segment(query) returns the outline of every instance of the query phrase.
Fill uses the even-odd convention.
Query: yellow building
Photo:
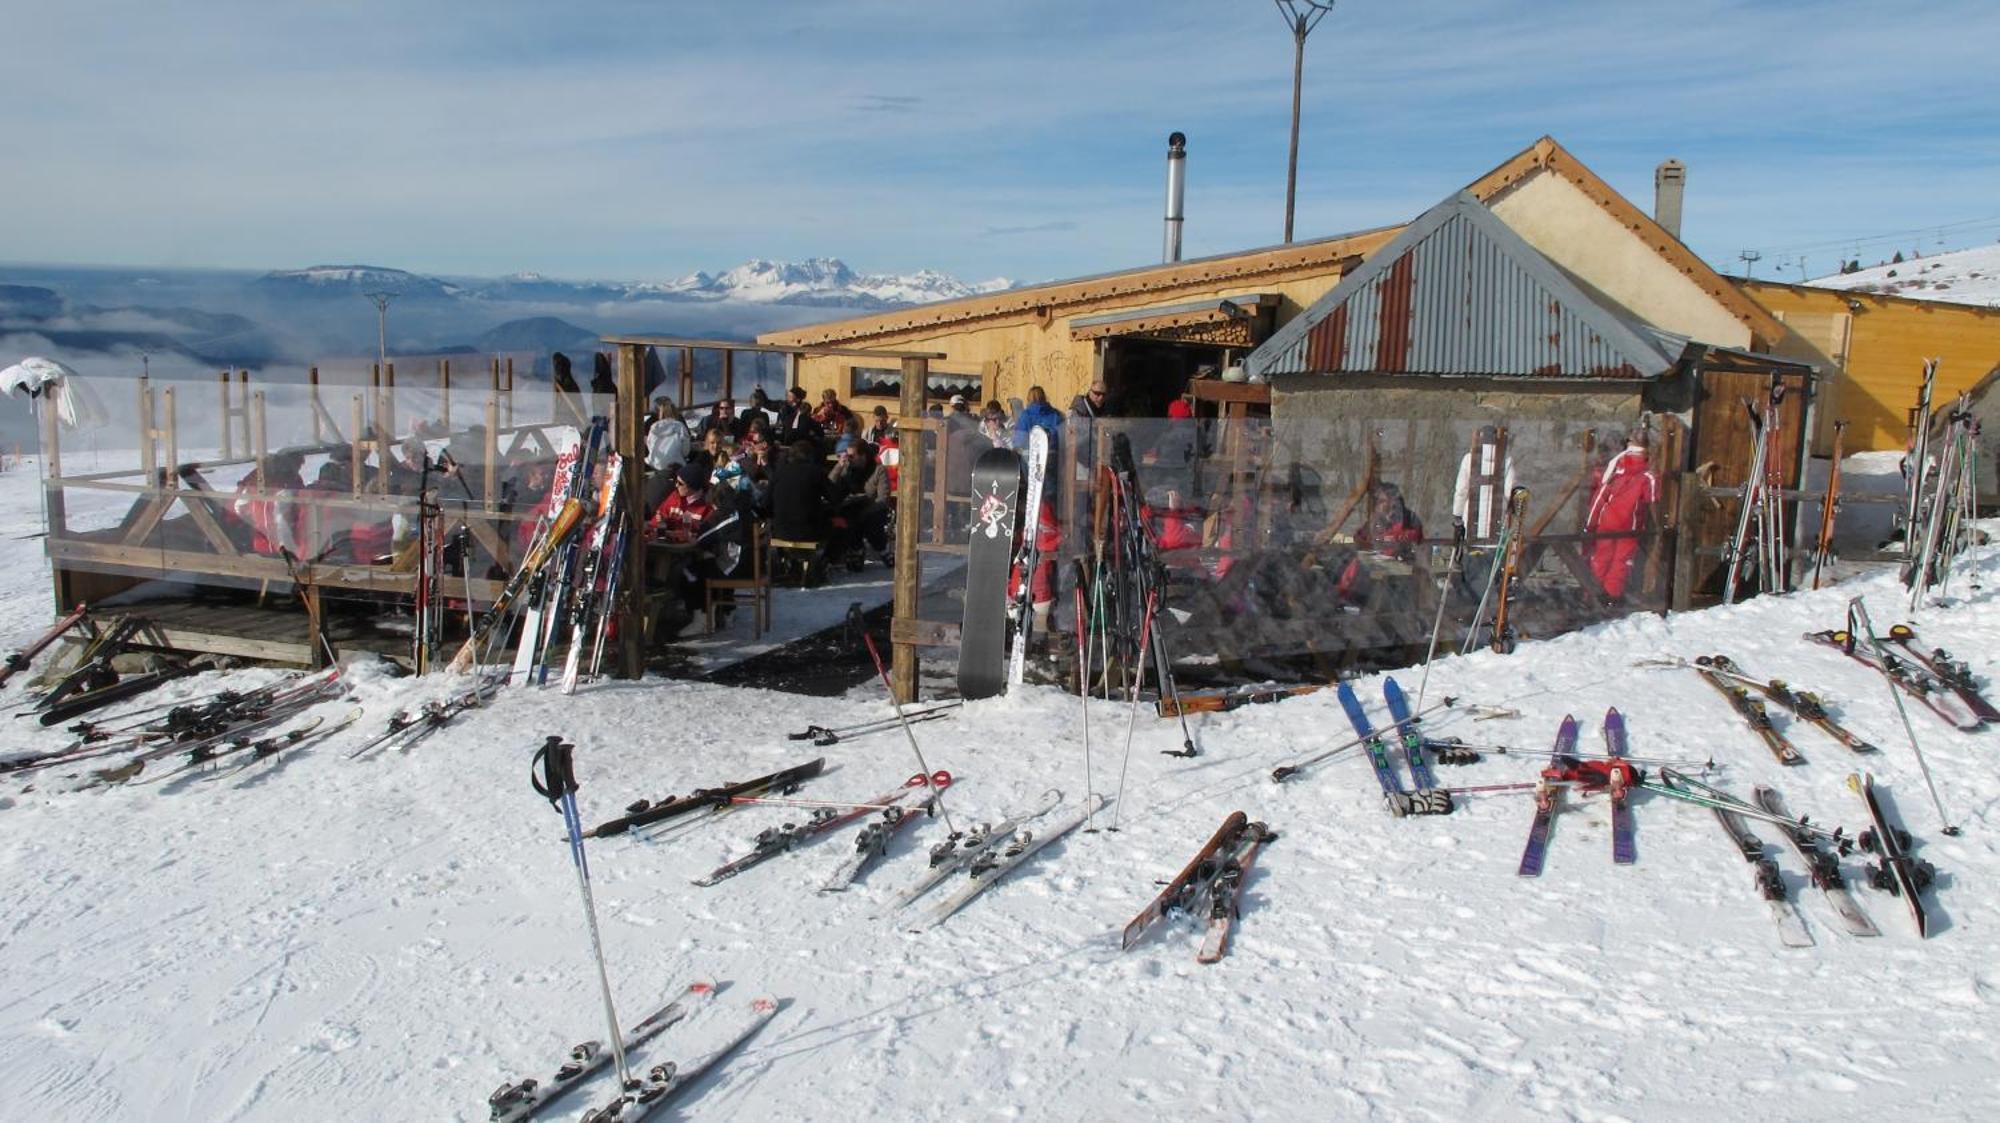
[[[1849,421],[1844,447],[1847,452],[1904,448],[1926,358],[1940,359],[1932,402],[1941,408],[2000,368],[2000,310],[1903,297],[1743,279],[1737,285],[1786,324],[1792,333],[1776,350],[1839,373],[1827,382],[1819,409],[1815,452],[1829,452],[1833,419]]]

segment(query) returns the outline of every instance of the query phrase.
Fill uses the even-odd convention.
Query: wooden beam
[[[928,357],[902,358],[898,430],[913,432],[914,440],[899,439],[900,464],[898,473],[896,543],[896,565],[893,580],[892,621],[917,621],[921,588],[921,562],[918,550],[925,455],[921,430],[904,430],[905,421],[923,418],[929,369]],[[892,637],[891,689],[896,702],[908,703],[916,699],[919,664],[918,644]],[[941,429],[939,443],[942,451],[945,435]]]
[[[621,678],[638,679],[644,674],[644,625],[648,600],[643,482],[645,397],[644,376],[644,346],[639,344],[621,344],[616,347],[617,406],[614,416],[613,435],[614,447],[622,458],[623,476],[620,486],[627,521],[626,552],[621,572],[617,609],[620,641],[619,666]]]

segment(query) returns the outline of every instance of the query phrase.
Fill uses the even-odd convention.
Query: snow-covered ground
[[[1612,866],[1604,801],[1590,797],[1560,819],[1544,877],[1514,875],[1532,804],[1517,794],[1469,796],[1451,817],[1391,821],[1360,758],[1275,786],[1272,766],[1345,739],[1346,723],[1327,692],[1197,719],[1198,759],[1175,759],[1179,726],[1138,714],[1117,831],[1071,836],[938,930],[915,935],[881,912],[943,830],[923,822],[853,891],[825,898],[812,889],[849,842],[843,835],[706,890],[689,882],[799,811],[750,807],[669,839],[595,841],[589,853],[611,977],[629,1021],[694,976],[721,979],[725,1004],[769,992],[785,1003],[765,1032],[676,1103],[680,1115],[748,1119],[1546,1118],[1986,1118],[2000,1083],[2000,767],[2000,732],[1961,734],[1914,710],[1915,729],[1960,837],[1943,836],[1887,691],[1873,672],[1798,635],[1838,624],[1847,597],[1863,594],[1882,625],[1904,618],[1901,590],[1886,573],[1821,591],[1665,619],[1643,615],[1498,655],[1441,660],[1428,691],[1519,708],[1515,721],[1443,717],[1433,732],[1543,749],[1566,712],[1584,721],[1588,748],[1607,705],[1627,713],[1635,754],[1715,760],[1714,781],[1738,793],[1771,781],[1815,820],[1860,825],[1846,773],[1871,768],[1938,871],[1931,939],[1919,942],[1899,900],[1857,888],[1882,937],[1845,936],[1789,851],[1779,858],[1817,944],[1785,949],[1743,863],[1706,812],[1650,794],[1637,796],[1638,865]],[[10,1118],[80,1120],[485,1119],[485,1095],[507,1078],[547,1075],[570,1044],[604,1031],[561,819],[529,787],[529,756],[547,733],[574,740],[586,823],[616,816],[627,802],[762,773],[824,752],[829,769],[803,796],[867,798],[914,771],[909,745],[893,732],[814,751],[786,733],[886,716],[879,687],[833,700],[665,681],[507,694],[411,751],[350,761],[347,751],[391,713],[448,687],[360,673],[354,690],[366,716],[355,733],[241,778],[67,793],[54,778],[0,786],[0,1066]],[[1032,687],[914,728],[931,765],[956,774],[948,806],[964,822],[1030,801],[1046,788],[1116,790],[1129,712],[1091,704],[1088,779],[1079,701]],[[1250,879],[1238,941],[1220,965],[1196,965],[1194,925],[1181,920],[1122,954],[1116,932],[1233,809],[1280,832]],[[1784,769],[1692,673],[1633,662],[1721,650],[1751,670],[1822,691],[1884,751],[1864,760],[1804,727],[1791,730],[1809,763]],[[1923,609],[1917,626],[1989,679],[2000,672],[2000,553],[1985,551],[1950,607]],[[41,629],[51,613],[39,540],[0,538],[0,643],[11,648]],[[38,525],[33,473],[0,475],[0,511],[18,536]],[[1446,775],[1460,785],[1531,779],[1536,758],[1496,756]],[[48,747],[53,736],[22,721],[0,730],[0,750]],[[634,1060],[651,1064],[686,1036],[675,1030]],[[1379,714],[1380,683],[1357,684]]]
[[[1809,283],[1815,287],[1874,292],[1953,303],[2000,307],[2000,245],[1989,245],[1874,266],[1851,273],[1818,278]]]

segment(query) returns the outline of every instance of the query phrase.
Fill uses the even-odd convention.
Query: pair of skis
[[[1131,948],[1155,925],[1175,912],[1207,916],[1207,931],[1196,961],[1213,964],[1225,955],[1236,920],[1240,917],[1242,890],[1255,860],[1264,845],[1277,837],[1263,822],[1251,822],[1243,811],[1232,813],[1190,861],[1121,932],[1121,950]]]
[[[1565,792],[1573,784],[1586,790],[1601,789],[1607,792],[1611,806],[1613,864],[1632,865],[1637,858],[1635,821],[1630,803],[1631,789],[1640,786],[1641,774],[1627,761],[1628,739],[1623,715],[1615,707],[1606,711],[1602,728],[1609,758],[1586,769],[1577,751],[1581,729],[1573,716],[1566,715],[1559,728],[1551,760],[1535,790],[1536,808],[1517,873],[1524,877],[1538,877],[1543,871],[1555,821],[1563,806]]]
[[[1061,792],[1050,792],[1039,808],[1011,814],[989,828],[972,832],[942,853],[933,850],[933,867],[894,902],[897,908],[907,907],[934,888],[957,877],[959,887],[907,926],[912,931],[923,931],[942,924],[1043,849],[1078,828],[1105,802],[1102,796],[1092,793],[1082,802],[1035,829],[1042,819],[1055,814],[1062,800]]]
[[[1341,682],[1336,694],[1368,757],[1384,796],[1385,804],[1392,816],[1449,814],[1455,806],[1451,796],[1438,783],[1430,761],[1428,743],[1417,726],[1417,715],[1412,714],[1406,697],[1393,677],[1384,681],[1385,702],[1391,713],[1416,792],[1405,792],[1386,737],[1374,729],[1351,683]]]
[[[1693,665],[1702,670],[1712,684],[1729,684],[1757,692],[1787,709],[1798,719],[1814,726],[1856,753],[1868,753],[1878,751],[1875,745],[1842,725],[1831,716],[1822,697],[1814,692],[1797,690],[1781,679],[1760,680],[1746,673],[1726,655],[1698,656]]]
[[[899,787],[861,804],[825,804],[813,807],[810,815],[803,824],[788,823],[759,832],[750,851],[718,867],[693,883],[704,887],[712,886],[783,854],[810,844],[848,824],[877,811],[902,810],[897,805],[913,792],[922,789],[926,790],[924,806],[930,806],[938,791],[952,782],[949,773],[941,771],[927,776],[920,773],[911,776]]]
[[[657,801],[642,799],[628,806],[626,815],[604,822],[584,833],[585,838],[604,838],[676,820],[683,823],[728,809],[739,799],[764,796],[768,794],[789,795],[820,774],[825,764],[825,758],[818,758],[806,763],[779,770],[753,779],[710,788],[697,789],[686,795],[665,797]]]
[[[1806,633],[1805,638],[1841,652],[1881,673],[1895,688],[1910,696],[1955,728],[1966,731],[1980,730],[1988,720],[1967,698],[1963,692],[1937,673],[1931,660],[1924,657],[1912,645],[1903,645],[1911,657],[1903,658],[1859,640],[1853,631],[1844,629]]]
[[[679,996],[621,1033],[622,1053],[631,1054],[675,1026],[699,1027],[720,1017],[721,1027],[707,1035],[707,1042],[690,1052],[676,1051],[682,1059],[654,1064],[644,1075],[582,1118],[632,1123],[667,1102],[681,1088],[704,1073],[757,1032],[777,1011],[777,1001],[767,996],[757,998],[741,1011],[696,1017],[713,1003],[716,984],[703,980],[689,985]],[[610,1064],[614,1053],[600,1041],[592,1040],[573,1046],[568,1058],[546,1082],[530,1078],[504,1084],[488,1097],[492,1123],[518,1123],[536,1116],[595,1076]]]

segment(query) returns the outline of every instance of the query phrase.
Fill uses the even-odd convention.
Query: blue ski
[[[1624,781],[1624,770],[1613,768],[1609,793],[1612,809],[1613,858],[1615,864],[1633,864],[1636,860],[1635,823]],[[1627,749],[1627,733],[1623,716],[1615,707],[1606,711],[1603,728],[1608,754],[1614,758],[1625,758]]]
[[[1362,738],[1365,750],[1385,795],[1391,815],[1400,818],[1408,812],[1408,797],[1403,790],[1387,744],[1373,729],[1358,697],[1350,682],[1340,682],[1337,695],[1358,737]]]
[[[1579,737],[1578,725],[1573,717],[1566,715],[1558,732],[1551,768],[1545,772],[1543,781],[1536,789],[1537,808],[1518,871],[1519,875],[1525,877],[1539,876],[1543,868],[1556,814],[1559,810],[1564,789],[1549,782],[1547,772],[1565,772],[1572,764]]]
[[[1417,727],[1406,696],[1398,683],[1392,676],[1384,681],[1385,702],[1397,727],[1413,781],[1419,791],[1429,791],[1439,787],[1429,755],[1425,739]]]

